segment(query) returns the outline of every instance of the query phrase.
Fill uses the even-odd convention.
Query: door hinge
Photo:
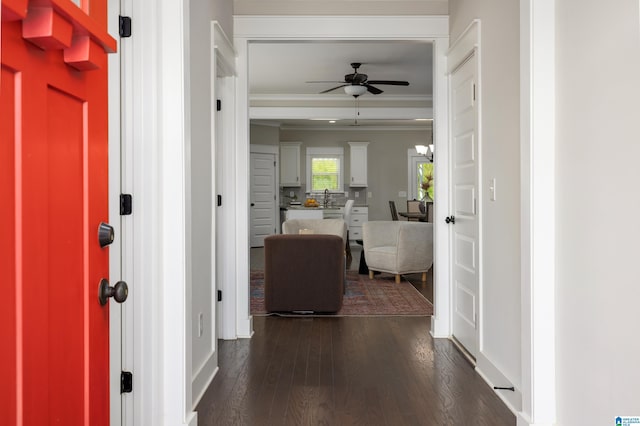
[[[120,197],[120,215],[131,215],[132,213],[132,195],[130,194],[121,194]]]
[[[217,300],[218,302],[222,301],[222,292],[221,290],[217,290]]]
[[[216,102],[216,109],[217,111],[221,111],[222,107],[222,104],[220,99],[217,99]]]
[[[222,197],[219,193],[217,196],[217,206],[221,206],[222,204]]]
[[[120,37],[125,38],[131,37],[131,18],[127,16],[119,16],[119,33]]]
[[[473,101],[477,100],[476,99],[476,86],[477,85],[473,84]]]
[[[275,168],[276,166],[276,162],[274,159],[274,163],[273,164]]]
[[[122,371],[121,374],[121,393],[131,393],[132,391],[132,373],[127,371]]]

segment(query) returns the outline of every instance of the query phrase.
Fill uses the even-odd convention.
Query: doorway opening
[[[371,40],[399,41],[430,43],[433,47],[433,62],[431,70],[435,70],[434,75],[444,76],[444,57],[448,42],[448,29],[437,26],[435,17],[425,17],[425,22],[421,22],[419,27],[414,27],[415,21],[400,17],[383,30],[375,23],[375,19],[349,27],[340,38],[340,42]],[[249,74],[248,69],[255,69],[254,64],[250,67],[252,47],[265,43],[284,42],[281,44],[293,43],[302,39],[295,28],[301,28],[299,21],[295,26],[290,26],[286,17],[275,19],[264,18],[264,25],[260,27],[259,32],[255,32],[255,18],[236,17],[235,25],[236,31],[235,45],[239,53],[239,70],[241,75]],[[278,115],[273,115],[274,108],[268,108],[268,102],[261,103],[260,96],[251,96],[249,81],[242,84],[238,93],[240,103],[246,102],[246,115],[239,118],[239,123],[253,123],[264,120],[298,120],[298,124],[309,121],[309,114],[313,108],[300,106],[300,98],[287,98],[288,106],[281,107]],[[449,332],[448,274],[445,267],[437,270],[435,280],[434,302],[439,305],[438,311],[433,318],[431,333],[436,337],[447,337]],[[434,90],[432,101],[432,111],[437,110],[442,124],[447,122],[448,108],[446,92],[446,82],[443,77],[433,78]],[[336,40],[335,34],[329,34],[321,19],[302,17],[304,27],[314,34],[314,39],[305,38],[309,45]],[[246,247],[238,249],[246,252],[246,264],[238,265],[238,298],[248,298],[248,289],[241,288],[248,283],[249,258],[248,229],[238,232],[239,236],[247,235]],[[248,167],[248,145],[253,133],[249,125],[239,124],[237,135],[241,142],[235,151],[238,155],[242,154]],[[437,232],[433,243],[440,254],[438,261],[448,264],[448,241],[444,232]],[[443,206],[448,204],[448,195],[446,189],[448,182],[445,175],[442,179],[436,179],[436,192],[441,194]],[[434,130],[434,140],[447,140],[447,128],[439,124]],[[242,204],[240,196],[237,205],[245,211],[243,217],[239,217],[240,223],[248,223],[248,195]],[[250,324],[250,313],[239,307],[236,320]],[[334,110],[344,112],[349,111],[349,118],[353,118],[353,105],[345,107],[336,106]],[[357,123],[363,125],[362,113],[368,111],[361,100],[359,109],[361,116]],[[392,118],[407,118],[406,110],[396,109],[401,115]],[[369,197],[368,190],[359,190],[360,196]],[[318,104],[316,112],[329,110]],[[440,158],[447,159],[447,152],[444,148]],[[370,117],[376,119],[389,118],[374,115]],[[328,98],[322,102],[326,108],[327,102],[332,98]],[[241,107],[241,115],[245,113],[245,108]],[[416,34],[424,34],[424,37],[416,37]],[[406,179],[401,187],[406,188]],[[239,184],[246,178],[240,177]],[[439,290],[437,282],[442,283]],[[406,158],[401,162],[406,165]],[[333,118],[326,115],[322,118]],[[434,216],[439,215],[436,209]],[[242,262],[241,255],[237,260]],[[283,116],[283,111],[289,115]],[[438,185],[443,187],[438,191]],[[446,167],[441,172],[446,172]],[[384,208],[388,211],[388,205]]]

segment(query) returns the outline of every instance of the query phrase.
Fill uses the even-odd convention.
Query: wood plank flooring
[[[485,425],[516,425],[515,417],[497,397],[450,341],[442,339],[433,340],[428,333],[430,317],[366,317],[300,318],[254,317],[254,335],[252,339],[219,342],[219,371],[197,408],[199,425]]]

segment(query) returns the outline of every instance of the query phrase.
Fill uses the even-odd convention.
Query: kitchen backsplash
[[[280,188],[280,201],[281,207],[285,207],[289,205],[291,201],[298,201],[303,202],[308,198],[315,198],[321,205],[325,197],[323,192],[317,192],[312,194],[306,191],[306,185],[302,185],[299,187],[284,187]],[[355,205],[366,205],[367,201],[366,197],[367,193],[367,188],[358,188],[357,190],[360,196],[356,199],[354,188],[345,187],[344,192],[340,193],[329,193],[329,201],[330,205],[340,206],[344,206],[345,202],[349,199],[355,200]],[[347,191],[349,196],[344,196]],[[294,193],[293,197],[289,194]]]

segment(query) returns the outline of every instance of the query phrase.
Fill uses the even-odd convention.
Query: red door
[[[109,425],[109,379],[108,305],[98,303],[98,287],[102,278],[108,278],[108,247],[101,248],[97,238],[99,224],[108,220],[107,185],[107,52],[115,50],[116,43],[106,32],[106,0],[83,0],[80,8],[70,0],[2,0],[0,107],[0,271],[3,277],[0,310],[0,425]]]

